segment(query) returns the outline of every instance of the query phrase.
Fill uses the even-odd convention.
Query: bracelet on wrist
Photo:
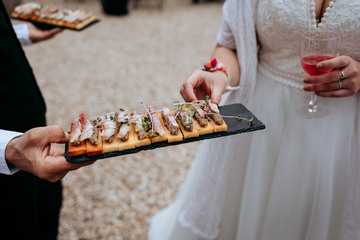
[[[212,72],[217,71],[221,71],[225,73],[227,77],[227,82],[226,87],[224,92],[232,91],[237,90],[240,88],[239,86],[235,87],[231,87],[230,84],[230,75],[229,70],[228,72],[229,67],[220,62],[218,59],[214,58],[205,63],[203,70],[206,71]]]

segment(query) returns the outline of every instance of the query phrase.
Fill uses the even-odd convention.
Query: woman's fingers
[[[337,69],[323,75],[313,76],[309,76],[305,77],[304,82],[306,84],[321,84],[334,82],[339,80],[341,77],[342,76],[341,69]],[[347,70],[343,69],[344,72]]]
[[[340,68],[344,68],[350,64],[351,58],[343,55],[344,56],[339,56],[329,60],[323,61],[317,64],[316,67],[317,69],[322,70],[326,70]]]
[[[348,56],[340,56],[333,59],[321,62],[317,64],[317,69],[324,70],[335,69],[330,72],[322,75],[316,76],[307,76],[304,80],[305,84],[303,88],[305,91],[314,92],[319,96],[326,97],[348,97],[354,95],[360,88],[360,78],[359,73],[360,63]]]
[[[194,90],[194,88],[192,84],[188,82],[184,82],[181,87],[180,92],[181,95],[186,102],[190,102],[198,100],[197,99]]]

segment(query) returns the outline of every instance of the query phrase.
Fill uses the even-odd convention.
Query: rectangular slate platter
[[[237,134],[265,129],[265,125],[251,113],[248,109],[241,104],[233,104],[229,105],[219,106],[220,114],[223,116],[229,116],[240,115],[245,118],[250,119],[253,115],[254,119],[251,125],[249,125],[249,122],[245,120],[238,120],[235,118],[223,118],[226,123],[228,127],[227,132],[215,132],[210,134],[202,135],[193,138],[183,139],[182,141],[171,143],[165,142],[161,142],[153,143],[147,146],[143,146],[132,149],[124,150],[122,151],[110,152],[99,155],[91,156],[84,155],[72,157],[68,156],[68,143],[66,143],[65,148],[65,157],[69,162],[76,163],[91,161],[125,155],[137,153],[141,151],[148,150],[187,143],[222,137]]]

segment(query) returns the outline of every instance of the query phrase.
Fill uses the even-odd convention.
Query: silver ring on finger
[[[345,78],[346,80],[346,77],[343,70],[341,70],[341,76],[339,80],[340,81],[344,80]]]
[[[338,86],[338,90],[342,89],[342,85],[341,81],[342,81],[341,78],[338,82],[339,88]]]

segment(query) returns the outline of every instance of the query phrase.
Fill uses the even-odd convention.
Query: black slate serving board
[[[99,155],[91,156],[84,155],[72,157],[68,156],[68,144],[65,145],[65,158],[70,162],[74,163],[78,163],[97,160],[107,158],[125,155],[132,154],[142,151],[146,150],[150,150],[158,148],[177,145],[192,142],[221,137],[248,132],[251,132],[263,129],[265,129],[265,125],[258,119],[245,107],[241,104],[233,104],[229,105],[219,106],[220,114],[223,116],[229,116],[240,115],[245,118],[249,119],[252,117],[254,117],[252,124],[250,126],[248,121],[244,120],[238,120],[235,118],[230,118],[224,117],[224,121],[225,121],[228,127],[227,132],[216,132],[209,134],[204,135],[200,135],[199,137],[184,139],[182,141],[171,143],[165,142],[161,142],[153,143],[149,145],[126,150],[122,151],[110,152]]]

